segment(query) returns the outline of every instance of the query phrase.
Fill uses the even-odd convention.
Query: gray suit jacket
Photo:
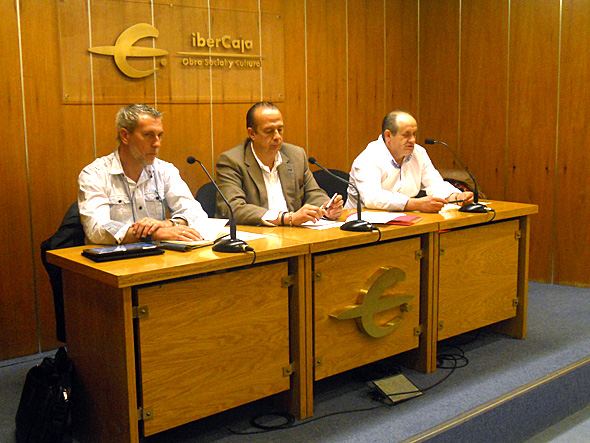
[[[268,199],[265,185],[261,169],[254,156],[248,139],[239,145],[221,154],[216,164],[217,178],[217,183],[230,204],[237,224],[263,224],[262,217],[268,210]],[[328,201],[328,196],[317,184],[308,166],[306,152],[301,148],[284,142],[280,150],[283,162],[277,169],[287,206],[289,210],[295,212],[305,204],[310,204],[318,206]],[[218,195],[216,217],[229,218],[229,211],[222,199]]]

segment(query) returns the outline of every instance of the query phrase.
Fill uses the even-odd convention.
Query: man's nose
[[[160,147],[162,138],[162,136],[156,134],[155,139],[153,146],[156,147]]]

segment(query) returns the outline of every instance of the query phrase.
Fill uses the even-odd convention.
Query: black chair
[[[347,191],[348,185],[331,176],[325,171],[320,169],[313,172],[313,176],[317,183],[331,198],[334,193],[337,193],[341,195],[343,199],[343,203],[345,203],[347,199]],[[343,171],[334,169],[329,169],[329,171],[347,181],[349,180],[349,174]]]
[[[196,194],[195,198],[201,205],[204,210],[208,215],[209,218],[214,218],[216,210],[216,198],[217,192],[215,186],[210,181],[199,188]]]
[[[77,201],[70,206],[66,213],[58,230],[48,239],[41,243],[41,256],[42,262],[49,276],[53,294],[56,323],[56,332],[58,341],[66,343],[66,330],[64,310],[62,272],[60,267],[47,262],[46,255],[47,251],[52,250],[83,245],[85,244],[85,234],[81,223]]]

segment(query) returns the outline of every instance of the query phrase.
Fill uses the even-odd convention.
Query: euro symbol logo
[[[141,23],[132,26],[123,31],[117,39],[114,46],[104,46],[89,48],[89,52],[96,54],[113,56],[116,65],[121,72],[127,76],[133,78],[142,78],[150,75],[158,69],[144,70],[139,70],[132,67],[127,61],[127,57],[155,57],[168,55],[168,51],[156,48],[140,47],[133,46],[138,40],[150,37],[157,38],[160,32],[154,27],[146,23]]]
[[[348,306],[329,315],[339,320],[351,319],[355,319],[359,328],[370,336],[376,338],[381,338],[393,332],[401,323],[403,319],[401,314],[383,325],[377,325],[374,320],[375,314],[399,306],[402,313],[411,310],[411,306],[407,303],[414,297],[411,295],[404,295],[392,297],[380,297],[386,289],[400,281],[404,281],[406,277],[405,273],[401,269],[397,268],[382,267],[368,282],[369,289],[361,289],[356,305]]]

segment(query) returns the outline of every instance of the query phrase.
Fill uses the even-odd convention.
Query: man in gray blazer
[[[283,121],[282,116],[276,105],[268,102],[260,102],[252,106],[247,114],[247,122],[248,138],[241,144],[221,154],[216,165],[218,185],[228,200],[238,224],[298,226],[308,221],[315,222],[325,216],[331,219],[336,219],[342,214],[343,200],[339,194],[331,200],[318,185],[308,167],[306,153],[302,148],[283,142]],[[225,218],[229,218],[229,209],[218,195],[216,216]]]

